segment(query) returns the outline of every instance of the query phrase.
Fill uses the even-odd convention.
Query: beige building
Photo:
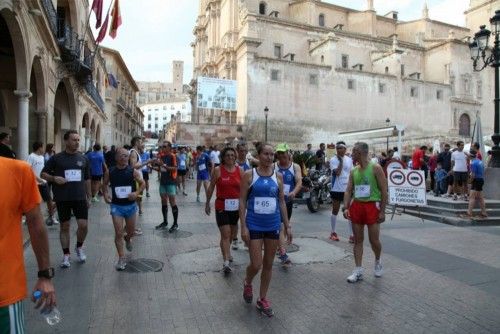
[[[172,61],[172,79],[170,83],[158,82],[145,82],[143,81],[137,82],[139,88],[138,99],[138,104],[142,106],[149,103],[153,103],[179,97],[184,94],[186,90],[183,85],[184,67],[184,61]]]
[[[81,150],[87,149],[92,142],[101,140],[104,122],[110,117],[105,111],[103,98],[105,71],[103,58],[95,54],[96,46],[91,31],[87,24],[89,9],[89,1],[45,0],[22,1],[16,0],[0,0],[0,130],[12,133],[13,146],[20,158],[26,158],[33,142],[38,140],[44,143],[55,143],[56,152],[62,149],[62,136],[66,130],[75,129],[81,134]]]
[[[103,135],[104,139],[103,144],[122,146],[130,143],[133,136],[142,136],[143,130],[143,123],[144,113],[137,107],[136,95],[139,89],[136,83],[128,69],[124,60],[118,51],[101,46],[102,54],[105,60],[107,73],[111,74],[116,80],[117,87],[113,86],[110,81],[106,88],[105,94],[106,108],[109,116],[106,122]]]
[[[493,71],[474,72],[466,38],[476,32],[480,24],[488,24],[489,19],[500,6],[500,1],[488,1],[472,0],[466,15],[467,28],[431,20],[432,13],[424,6],[421,17],[409,22],[399,21],[397,12],[391,12],[383,16],[376,13],[373,0],[367,0],[365,10],[359,11],[316,0],[200,0],[198,17],[194,31],[195,39],[193,43],[194,75],[192,84],[196,89],[196,77],[206,76],[238,80],[238,119],[245,119],[247,124],[263,123],[265,106],[269,107],[269,120],[271,131],[292,128],[297,140],[329,141],[339,132],[385,126],[388,118],[391,124],[405,125],[407,137],[431,138],[436,135],[443,135],[449,138],[469,137],[477,112],[481,115],[485,134],[492,133],[493,107]],[[193,115],[206,113],[193,103]]]

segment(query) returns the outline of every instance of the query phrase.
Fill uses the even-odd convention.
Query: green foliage
[[[293,162],[299,164],[299,166],[301,166],[303,174],[305,174],[305,170],[309,169],[314,166],[318,163],[318,161],[317,157],[306,152],[303,152],[295,151],[292,156]]]

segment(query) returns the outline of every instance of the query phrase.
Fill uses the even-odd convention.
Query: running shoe
[[[121,271],[125,270],[126,266],[126,264],[127,264],[125,259],[123,258],[119,258],[119,259],[116,265],[115,266],[115,267],[117,271]]]
[[[55,225],[59,225],[60,223],[57,218],[53,217],[51,219],[53,224]]]
[[[176,231],[177,229],[178,231],[178,226],[179,225],[175,224],[174,225],[173,224],[169,230],[169,233],[172,233]]]
[[[85,262],[87,258],[85,253],[84,252],[82,247],[75,247],[75,251],[77,255],[78,259],[81,263],[83,263]]]
[[[274,314],[273,310],[272,310],[270,302],[265,298],[262,298],[258,300],[256,304],[257,309],[261,312],[261,314],[265,315],[269,317],[272,317]]]
[[[150,193],[148,191],[146,194],[146,197],[150,198],[148,197],[150,197]]]
[[[48,217],[45,222],[47,226],[52,226],[54,223],[52,218],[50,217]]]
[[[162,222],[162,223],[156,226],[155,227],[156,230],[162,230],[167,228],[168,227],[168,223],[164,222]]]
[[[230,254],[228,261],[232,263],[234,260],[232,256]]]
[[[126,249],[130,252],[132,251],[133,247],[132,248],[132,243],[130,239],[128,240],[125,239],[125,243]]]
[[[137,236],[139,236],[143,234],[143,232],[141,228],[136,228],[134,232],[136,233],[133,233]]]
[[[232,272],[232,268],[229,265],[229,264],[224,263],[223,265],[223,269],[222,269],[225,274],[228,274]]]
[[[349,243],[354,243],[355,241],[354,242],[354,237],[352,234],[349,238]]]
[[[280,260],[282,265],[285,266],[291,264],[291,260],[290,260],[288,255],[285,253],[287,252],[280,254],[279,257]]]
[[[330,236],[330,240],[335,241],[339,241],[339,238],[336,232],[332,232]]]
[[[63,259],[60,265],[61,268],[69,268],[71,266],[70,261],[70,256],[68,253],[66,256],[66,253],[63,257]]]
[[[253,299],[253,293],[252,284],[247,284],[245,280],[244,282],[244,286],[243,297],[246,303],[252,303]]]
[[[374,276],[377,277],[381,277],[383,273],[383,267],[380,260],[375,262],[374,271]]]
[[[232,242],[232,249],[234,250],[238,250],[239,246],[238,245],[238,239],[234,239]]]
[[[354,283],[359,281],[363,279],[363,270],[361,269],[356,268],[352,273],[351,275],[347,277],[347,281],[350,283]]]

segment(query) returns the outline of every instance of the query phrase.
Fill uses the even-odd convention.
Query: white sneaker
[[[65,255],[64,254],[63,259],[60,265],[61,268],[69,268],[71,266],[70,261],[70,255]]]
[[[119,258],[119,259],[116,265],[115,264],[115,268],[117,271],[121,271],[125,270],[127,262],[126,264],[126,262],[125,258]]]
[[[137,228],[136,227],[135,232],[134,234],[137,236],[139,236],[143,234],[143,232],[141,228]]]
[[[350,283],[354,283],[363,279],[363,272],[362,268],[360,269],[356,268],[352,273],[351,275],[347,277],[347,281]]]
[[[381,277],[383,273],[383,267],[381,261],[376,261],[375,263],[374,272],[374,276],[377,277]]]
[[[84,252],[82,247],[78,248],[79,247],[75,247],[75,251],[77,255],[78,259],[81,263],[85,262],[87,258],[85,253]]]
[[[238,245],[238,240],[236,239],[232,241],[232,249],[234,250],[238,250],[239,246]]]
[[[52,223],[55,225],[59,225],[60,223],[57,218],[53,217],[52,218]]]
[[[232,272],[232,268],[229,265],[229,263],[224,263],[223,266],[223,272],[226,274],[228,274]]]

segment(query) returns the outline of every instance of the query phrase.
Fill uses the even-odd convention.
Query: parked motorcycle
[[[331,174],[329,170],[319,171],[311,169],[306,177],[303,178],[303,189],[304,187],[303,197],[306,201],[307,206],[310,212],[315,213],[320,209],[321,204],[331,204],[332,202],[330,195],[331,178]]]

